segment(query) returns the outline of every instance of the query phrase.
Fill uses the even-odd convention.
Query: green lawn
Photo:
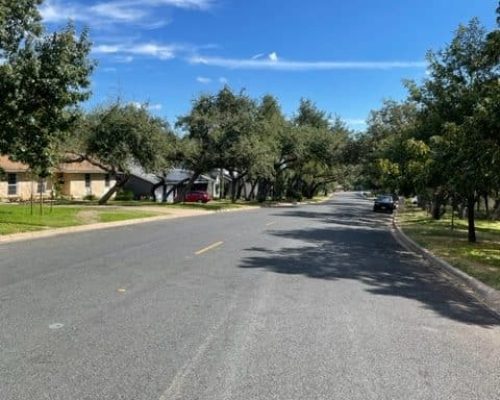
[[[455,229],[451,231],[451,217],[447,215],[441,220],[437,221],[432,220],[425,212],[417,208],[407,206],[404,211],[399,212],[398,219],[405,233],[421,245],[470,275],[495,288],[500,290],[500,221],[477,220],[477,236],[478,242],[473,244],[467,241],[467,220],[455,219]]]
[[[106,208],[102,208],[83,206],[55,206],[51,208],[48,204],[43,206],[43,213],[40,213],[39,205],[35,203],[32,214],[30,204],[0,204],[0,235],[31,231],[80,225],[99,222],[107,222],[155,216],[157,213],[138,210],[114,210]]]

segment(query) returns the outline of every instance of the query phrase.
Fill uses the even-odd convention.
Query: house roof
[[[57,168],[57,172],[70,173],[108,173],[103,169],[94,165],[87,160],[83,160],[83,161],[71,163],[61,163]]]
[[[20,162],[13,161],[7,156],[1,155],[0,158],[0,168],[4,170],[6,172],[26,172],[30,169],[29,168],[28,166]]]
[[[192,171],[187,170],[183,169],[177,168],[170,170],[165,179],[167,183],[176,183],[190,179],[192,175]],[[214,180],[212,178],[206,175],[200,175],[194,183],[203,183],[208,182]]]
[[[176,184],[183,181],[189,180],[192,175],[192,171],[187,170],[178,168],[173,168],[175,169],[170,170],[165,177],[165,182],[168,184]],[[152,174],[146,173],[139,167],[133,167],[131,170],[131,174],[143,180],[153,184],[157,184],[161,182],[161,178],[156,174]],[[200,175],[194,183],[203,183],[213,181],[211,177],[204,175]]]
[[[220,179],[221,171],[221,169],[214,169],[210,171],[209,175],[214,179]],[[222,169],[222,174],[224,179],[228,181],[232,181],[232,178],[228,171],[226,169]]]
[[[62,163],[56,168],[56,172],[69,173],[106,173],[106,171],[101,168],[96,166],[85,160],[85,161],[70,163]],[[25,172],[29,171],[29,166],[23,163],[19,162],[13,161],[7,156],[0,156],[0,168],[7,172]]]
[[[131,168],[131,174],[136,177],[141,179],[154,185],[159,183],[162,181],[161,180],[157,175],[144,172],[142,168],[138,166],[135,166]]]

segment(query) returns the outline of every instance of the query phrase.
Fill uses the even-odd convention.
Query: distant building
[[[146,199],[153,199],[158,202],[173,202],[191,178],[192,172],[188,170],[177,168],[171,170],[163,175],[145,173],[142,169],[137,167],[132,169],[130,178],[124,187],[124,190],[133,192],[135,200]],[[201,191],[209,193],[213,197],[217,197],[217,180],[207,175],[200,175],[191,188],[192,191]]]
[[[4,173],[3,179],[0,182],[0,199],[12,201],[25,200],[42,195],[47,198],[52,196],[52,194],[63,196],[73,199],[81,199],[87,196],[92,195],[98,198],[104,194],[115,184],[115,180],[109,173],[87,161],[60,164],[54,171],[51,177],[44,179],[38,177],[30,171],[28,166],[19,162],[12,161],[6,156],[0,156],[0,168]]]

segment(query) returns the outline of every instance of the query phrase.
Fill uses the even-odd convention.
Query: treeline
[[[459,27],[451,43],[439,51],[427,53],[428,76],[421,84],[411,81],[405,83],[409,93],[407,99],[401,102],[386,101],[380,109],[372,112],[368,122],[367,132],[360,139],[358,143],[362,159],[364,183],[368,186],[405,195],[418,195],[421,205],[429,207],[433,217],[438,220],[445,211],[446,204],[462,216],[465,212],[468,219],[468,237],[470,242],[476,242],[475,223],[475,208],[481,202],[485,203],[486,212],[490,217],[500,218],[500,30],[486,31],[475,18],[467,25]],[[490,199],[494,199],[494,206],[489,209]],[[500,5],[497,11],[500,26]]]
[[[349,185],[356,167],[350,163],[349,149],[354,141],[351,133],[344,123],[319,109],[310,100],[302,100],[296,114],[289,119],[284,115],[277,100],[272,95],[255,100],[243,92],[237,93],[226,87],[214,95],[202,95],[194,100],[190,112],[177,120],[173,126],[149,112],[147,104],[140,106],[117,102],[86,113],[78,106],[90,96],[90,76],[96,64],[90,59],[91,45],[86,31],[78,36],[75,27],[71,24],[61,31],[49,34],[45,32],[37,7],[39,0],[5,0],[0,6],[0,135],[0,152],[28,165],[33,173],[42,178],[48,177],[60,162],[77,162],[86,160],[99,166],[117,178],[117,183],[100,201],[105,202],[127,182],[133,169],[138,167],[161,178],[174,166],[192,170],[192,178],[183,186],[185,194],[200,174],[218,169],[227,171],[231,178],[230,196],[234,201],[243,195],[242,186],[245,182],[251,186],[245,197],[259,200],[310,197],[337,184]]]
[[[354,141],[352,133],[340,119],[332,120],[326,112],[319,110],[310,100],[302,100],[295,116],[289,120],[285,117],[277,100],[271,96],[265,96],[259,101],[225,87],[213,95],[202,95],[194,100],[190,112],[186,115],[179,117],[173,128],[167,122],[149,113],[147,103],[143,106],[116,103],[81,115],[75,130],[60,148],[65,162],[75,162],[85,160],[100,166],[118,178],[116,186],[100,201],[105,202],[118,190],[126,184],[133,170],[139,167],[145,172],[155,174],[161,181],[171,167],[182,167],[192,172],[190,180],[182,183],[181,200],[201,174],[216,170],[225,172],[230,178],[228,196],[234,201],[240,198],[266,200],[313,198],[320,190],[327,191],[337,184],[350,185],[354,177],[355,165],[349,165],[349,147]],[[245,192],[242,188],[249,185],[251,189]]]

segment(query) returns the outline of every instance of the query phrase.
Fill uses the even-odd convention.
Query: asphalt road
[[[0,245],[0,400],[198,399],[202,400],[243,399],[395,399],[477,399],[500,400],[500,320],[428,268],[420,259],[400,247],[390,235],[388,215],[371,212],[371,204],[354,193],[346,193],[323,205],[263,209],[167,221]]]

